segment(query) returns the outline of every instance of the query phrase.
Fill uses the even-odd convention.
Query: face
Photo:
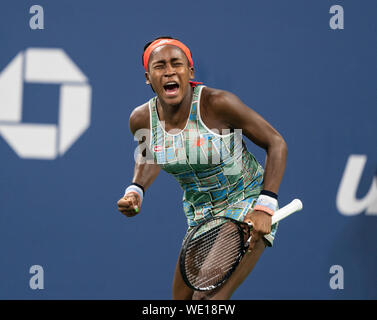
[[[165,45],[157,48],[153,51],[149,59],[148,72],[145,73],[147,84],[151,84],[158,97],[164,101],[164,103],[171,105],[179,105],[187,95],[191,87],[189,84],[189,80],[194,79],[194,69],[190,67],[186,56],[182,50],[175,46],[169,45]]]

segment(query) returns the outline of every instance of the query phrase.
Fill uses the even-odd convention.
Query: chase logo
[[[63,155],[86,130],[90,124],[91,102],[91,87],[88,83],[88,79],[62,49],[52,48],[29,48],[24,51],[19,52],[0,74],[0,135],[16,153],[19,157],[27,159],[53,159]],[[30,83],[53,84],[60,84],[59,93],[59,106],[50,106],[59,108],[58,113],[59,117],[58,124],[44,124],[22,123],[23,82]]]

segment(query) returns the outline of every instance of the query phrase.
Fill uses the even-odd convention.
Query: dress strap
[[[194,91],[193,93],[191,110],[189,119],[192,121],[197,121],[198,119],[198,108],[200,96],[201,89],[205,86],[199,85],[194,87]]]

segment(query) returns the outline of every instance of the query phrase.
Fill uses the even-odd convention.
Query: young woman
[[[277,195],[286,165],[287,146],[283,138],[270,124],[232,93],[207,87],[194,82],[194,67],[190,50],[181,42],[170,37],[160,37],[144,46],[143,63],[145,70],[146,83],[150,85],[156,96],[146,103],[134,109],[129,120],[130,130],[136,137],[140,137],[139,143],[148,145],[139,158],[144,160],[149,157],[154,161],[136,161],[132,185],[126,188],[125,194],[118,202],[118,210],[126,216],[131,217],[139,213],[145,190],[150,186],[162,169],[171,174],[177,179],[184,191],[183,206],[189,229],[211,216],[222,215],[253,224],[251,249],[242,259],[239,265],[230,278],[220,287],[212,291],[204,292],[194,291],[187,287],[181,276],[178,261],[173,281],[173,299],[229,299],[235,290],[250,273],[266,246],[272,246],[277,226],[271,224],[271,218],[278,205]],[[239,132],[267,152],[264,170],[252,154],[247,150],[244,142],[238,143],[236,136]]]

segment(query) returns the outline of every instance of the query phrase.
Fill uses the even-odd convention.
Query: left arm
[[[242,133],[254,143],[260,147],[266,150],[266,156],[264,176],[264,190],[272,191],[277,194],[282,180],[286,164],[287,150],[287,146],[283,138],[276,129],[275,129],[261,116],[256,112],[247,106],[236,96],[229,92],[218,90],[211,90],[209,99],[211,108],[217,118],[220,117],[222,122],[228,127],[234,129],[242,129]],[[246,215],[245,222],[251,222],[254,227],[254,240],[257,241],[261,236],[270,232],[271,228],[271,216],[263,211],[256,210]]]

